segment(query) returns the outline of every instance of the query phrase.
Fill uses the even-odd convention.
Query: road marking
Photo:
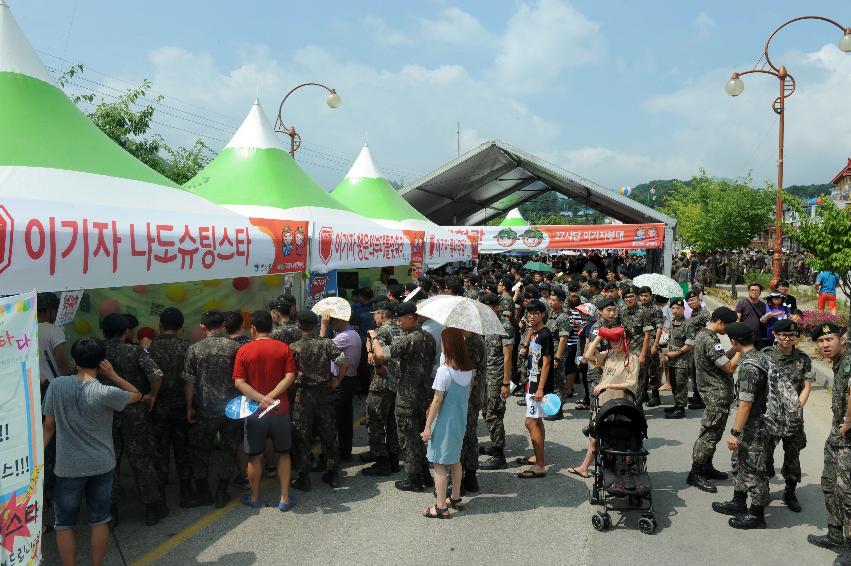
[[[202,517],[182,531],[169,538],[159,545],[132,562],[129,566],[146,566],[166,556],[178,546],[195,535],[200,531],[216,522],[242,502],[237,497],[221,508],[217,509]],[[366,421],[365,417],[359,417],[353,421],[355,427],[363,426]],[[261,480],[260,491],[264,490],[273,480],[266,478]],[[318,444],[313,447],[314,453],[318,453],[319,449]],[[277,484],[277,478],[273,481]]]

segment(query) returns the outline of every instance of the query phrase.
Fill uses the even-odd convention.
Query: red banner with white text
[[[506,226],[450,226],[445,228],[453,233],[478,237],[478,251],[482,253],[497,253],[509,251],[542,251],[568,249],[651,249],[664,247],[664,224],[608,224],[606,225],[552,225]]]

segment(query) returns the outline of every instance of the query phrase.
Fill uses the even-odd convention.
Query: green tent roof
[[[0,109],[0,131],[5,132],[0,138],[0,166],[29,166],[78,171],[149,182],[176,187],[172,182],[132,156],[108,137],[88,119],[53,81],[14,19],[8,6],[0,0]]]
[[[368,146],[365,144],[358,157],[345,177],[337,187],[330,193],[333,197],[354,211],[368,218],[401,221],[413,219],[427,221],[429,220],[413,207],[402,197],[398,193],[378,169],[373,160]]]
[[[499,225],[500,226],[525,226],[529,224],[522,216],[518,208],[515,208],[510,211]]]
[[[242,205],[267,206],[282,209],[309,206],[333,209],[346,210],[345,206],[333,198],[304,172],[278,141],[259,102],[255,101],[248,115],[229,143],[210,164],[185,184],[184,188],[215,203],[222,205]]]

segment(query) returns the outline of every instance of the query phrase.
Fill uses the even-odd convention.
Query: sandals
[[[516,475],[517,478],[522,479],[534,479],[546,477],[547,474],[544,472],[536,472],[530,469],[528,469]]]
[[[590,473],[583,474],[579,472],[577,468],[573,467],[571,467],[566,470],[569,474],[576,475],[583,478],[587,479],[591,477]]]
[[[535,465],[535,462],[529,459],[529,457],[520,457],[516,458],[515,462],[520,465]]]
[[[462,511],[464,507],[464,502],[463,504],[462,498],[454,499],[453,500],[450,496],[447,500],[447,505],[456,511]]]
[[[422,513],[423,517],[427,518],[446,519],[450,518],[448,507],[440,508],[436,506],[431,507],[423,508]]]
[[[583,401],[577,401],[575,405],[575,410],[589,410],[589,406]]]

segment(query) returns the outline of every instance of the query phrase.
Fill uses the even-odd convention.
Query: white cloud
[[[541,152],[543,157],[569,171],[610,188],[633,184],[653,179],[678,178],[689,178],[697,172],[698,162],[679,157],[659,158],[644,154],[617,150],[602,146],[584,146],[584,147],[554,152]]]
[[[375,15],[368,15],[363,18],[363,22],[370,28],[373,40],[380,45],[397,46],[410,46],[416,43],[415,39],[408,34],[404,32],[389,26],[383,18]]]
[[[698,38],[702,39],[708,37],[712,32],[716,26],[716,21],[703,11],[700,11],[695,18],[694,23]]]
[[[457,45],[490,45],[497,39],[484,28],[475,16],[457,7],[451,7],[442,10],[436,19],[421,19],[420,25],[422,34],[425,40],[430,42]]]
[[[604,43],[599,24],[588,19],[564,0],[539,0],[533,5],[522,3],[510,19],[492,70],[493,79],[510,92],[538,92],[546,88],[552,81],[556,80],[564,69],[588,63],[595,60],[603,50]]]

